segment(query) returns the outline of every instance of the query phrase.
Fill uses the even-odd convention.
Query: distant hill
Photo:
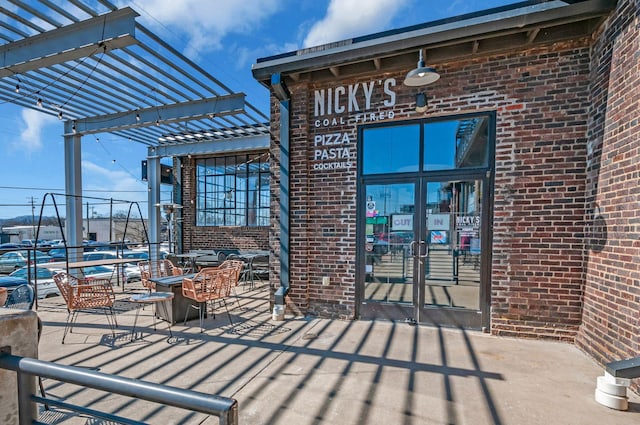
[[[35,218],[35,223],[32,223],[33,216],[28,215],[5,219],[0,219],[0,227],[13,226],[22,226],[36,224],[38,223],[38,217]],[[41,220],[41,225],[52,225],[57,226],[58,224],[57,218],[54,216],[47,217],[43,216]],[[61,220],[64,226],[64,219]]]

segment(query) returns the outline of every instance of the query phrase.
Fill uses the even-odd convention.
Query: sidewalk
[[[160,322],[154,333],[150,307],[140,312],[137,329],[144,331],[143,339],[129,341],[136,305],[120,300],[117,305],[119,326],[114,339],[102,314],[80,314],[76,329],[68,335],[64,345],[60,343],[67,313],[60,297],[40,301],[38,312],[45,325],[40,344],[41,359],[198,391],[232,397],[238,400],[241,424],[542,424],[640,424],[640,398],[630,393],[630,411],[622,412],[609,409],[594,402],[596,379],[604,370],[570,344],[496,337],[476,332],[409,325],[402,323],[289,318],[284,322],[272,322],[267,302],[268,294],[264,287],[251,291],[240,290],[240,305],[230,305],[234,325],[230,324],[224,308],[218,308],[215,319],[206,318],[204,334],[199,332],[198,320],[174,324],[171,339],[165,322]],[[217,419],[135,400],[122,398],[44,379],[44,384],[49,397],[58,397],[153,424],[218,424]],[[75,417],[66,421],[62,418],[54,423],[98,423]],[[122,299],[141,290],[117,294]]]

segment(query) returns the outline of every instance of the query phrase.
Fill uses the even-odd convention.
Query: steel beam
[[[270,145],[270,134],[262,134],[264,135],[242,137],[238,137],[222,140],[206,140],[193,142],[159,146],[154,148],[148,148],[149,156],[167,157],[221,153],[254,150],[268,149]]]
[[[47,67],[53,65],[83,58],[93,54],[137,44],[135,37],[135,19],[138,15],[130,6],[103,15],[46,32],[0,46],[0,77],[5,77]]]
[[[245,105],[245,93],[237,93],[232,95],[219,96],[203,99],[160,106],[91,117],[75,121],[76,133],[84,135],[106,132],[120,131],[128,129],[147,127],[156,125],[202,119],[212,116],[219,116],[243,113]]]

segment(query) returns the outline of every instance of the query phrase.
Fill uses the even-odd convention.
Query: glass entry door
[[[365,236],[363,240],[364,248],[364,288],[363,301],[371,310],[374,315],[381,312],[399,318],[413,317],[417,292],[414,284],[416,277],[416,264],[414,254],[416,239],[415,233],[416,199],[417,194],[415,182],[390,184],[369,184],[366,189],[367,194]]]
[[[482,179],[430,181],[424,178],[403,182],[365,185],[366,203],[363,245],[364,277],[360,317],[382,317],[394,320],[481,328],[481,267]]]
[[[479,113],[359,126],[358,146],[357,273],[358,315],[363,318],[382,318],[474,328],[488,326],[491,265],[491,196],[493,184],[492,173],[495,155],[495,112]]]
[[[446,180],[425,182],[421,205],[424,211],[422,225],[424,230],[419,259],[420,276],[416,283],[419,287],[419,304],[417,320],[421,322],[454,324],[469,327],[480,327],[481,293],[481,266],[482,180]]]

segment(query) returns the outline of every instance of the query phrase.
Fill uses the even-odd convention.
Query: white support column
[[[81,247],[83,240],[82,207],[82,184],[81,161],[81,139],[80,135],[68,135],[73,133],[73,122],[67,121],[65,125],[64,148],[65,160],[65,192],[68,196],[66,198],[66,216],[65,223],[67,246]],[[68,257],[70,262],[79,261],[82,257],[82,252],[80,248],[68,250]]]
[[[161,209],[160,204],[160,157],[154,155],[154,149],[150,147],[147,162],[148,198],[148,205],[149,241],[151,249],[151,260],[159,259],[160,241]]]

